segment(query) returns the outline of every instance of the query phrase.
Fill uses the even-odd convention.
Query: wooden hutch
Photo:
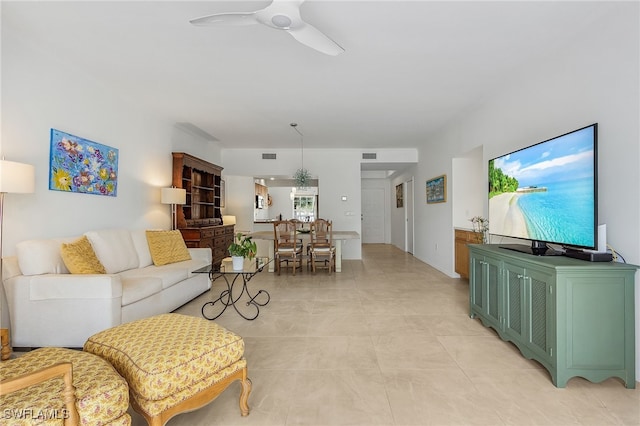
[[[221,167],[185,153],[173,152],[173,186],[186,189],[186,205],[176,206],[177,225],[183,236],[187,247],[209,247],[212,251],[213,265],[219,265],[223,258],[228,256],[228,248],[234,238],[234,225],[222,225],[221,202]]]

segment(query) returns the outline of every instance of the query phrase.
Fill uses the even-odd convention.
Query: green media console
[[[638,266],[612,262],[590,262],[559,256],[536,256],[505,249],[494,245],[470,245],[470,314],[472,318],[478,317],[484,325],[494,328],[502,339],[513,342],[525,357],[539,362],[548,370],[555,386],[564,387],[570,378],[578,376],[594,382],[600,382],[611,377],[621,378],[627,388],[635,388],[635,346],[634,277]]]

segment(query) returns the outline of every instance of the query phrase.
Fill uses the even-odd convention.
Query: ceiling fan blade
[[[299,9],[304,0],[272,0],[271,4],[263,9],[252,12],[224,13],[215,14],[190,20],[190,24],[202,26],[236,26],[251,25],[259,23],[274,29],[287,31],[299,42],[320,52],[333,56],[344,52],[343,48],[314,27],[308,24],[301,18]]]
[[[311,25],[304,22],[302,25],[287,30],[296,40],[303,44],[327,55],[336,56],[344,52],[344,49],[320,31]]]
[[[240,12],[238,13],[223,13],[215,14],[193,19],[189,21],[191,24],[199,26],[241,26],[257,24],[256,16],[256,12]]]

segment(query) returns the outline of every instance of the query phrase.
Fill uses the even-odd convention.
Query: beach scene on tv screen
[[[571,245],[590,247],[594,245],[594,171],[594,127],[589,127],[489,161],[489,213],[491,234]]]

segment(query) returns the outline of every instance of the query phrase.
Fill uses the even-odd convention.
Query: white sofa
[[[207,274],[193,274],[194,270],[211,264],[212,254],[210,248],[196,248],[188,249],[192,259],[156,267],[153,263],[144,230],[103,230],[85,233],[107,274],[70,274],[61,257],[60,250],[62,243],[74,242],[79,237],[22,241],[16,247],[16,256],[3,259],[3,278],[11,325],[12,343],[14,347],[41,347],[45,346],[82,347],[88,337],[104,329],[135,320],[174,310],[210,288],[210,282]]]

